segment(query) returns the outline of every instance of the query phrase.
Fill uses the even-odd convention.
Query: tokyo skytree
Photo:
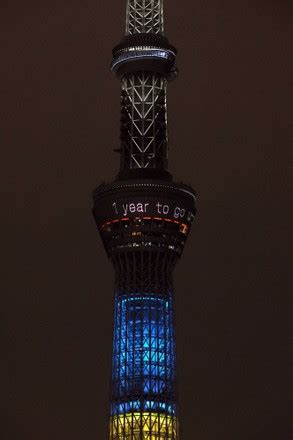
[[[122,40],[113,50],[112,71],[121,83],[121,115],[120,144],[115,150],[120,155],[120,169],[118,175],[108,183],[100,184],[93,193],[94,203],[93,214],[108,257],[113,265],[115,273],[114,293],[115,297],[112,361],[109,440],[179,440],[179,435],[174,305],[173,269],[180,258],[195,215],[195,192],[190,186],[175,182],[168,170],[168,150],[166,94],[167,84],[177,76],[175,47],[170,44],[164,32],[163,0],[128,0],[126,7],[126,22],[125,35]]]

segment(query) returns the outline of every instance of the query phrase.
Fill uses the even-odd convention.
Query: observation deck
[[[127,181],[117,181],[111,184],[105,184],[98,187],[94,193],[94,206],[93,213],[105,247],[109,257],[116,253],[121,253],[136,249],[175,253],[178,258],[181,254],[196,212],[195,207],[195,193],[189,186],[161,180],[129,180]]]
[[[175,47],[169,44],[168,39],[164,36],[160,34],[134,34],[132,35],[128,35],[123,38],[120,44],[113,49],[113,60],[111,64],[111,70],[119,79],[128,74],[143,71],[152,72],[160,74],[170,80],[174,79],[177,75],[176,60],[176,56],[177,52]]]

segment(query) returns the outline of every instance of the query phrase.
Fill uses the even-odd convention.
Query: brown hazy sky
[[[288,0],[225,0],[165,0],[166,29],[169,39],[178,49],[179,78],[168,88],[170,155],[170,169],[178,179],[191,184],[198,191],[198,216],[175,276],[182,440],[293,440],[292,406],[290,416],[289,403],[293,388],[289,373],[290,345],[292,338],[291,314],[292,268],[289,259],[289,231],[292,197],[289,175],[292,168],[292,92],[292,3]],[[91,190],[102,180],[110,180],[118,169],[118,156],[111,152],[119,143],[119,83],[108,70],[112,47],[119,41],[123,31],[125,0],[91,1],[12,1],[1,2],[0,136],[1,150],[2,289],[1,317],[4,340],[1,359],[3,407],[2,440],[107,440],[113,297],[113,271],[107,260],[91,214]]]

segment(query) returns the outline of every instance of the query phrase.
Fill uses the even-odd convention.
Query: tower
[[[120,170],[115,180],[110,183],[99,185],[93,193],[94,203],[93,214],[107,254],[113,264],[115,272],[115,301],[110,416],[110,440],[179,440],[176,377],[176,351],[175,347],[173,269],[181,254],[195,214],[195,194],[192,188],[182,183],[176,183],[167,169],[168,164],[166,94],[167,83],[176,77],[176,50],[164,35],[163,0],[128,0],[126,11],[126,32],[122,40],[113,50],[112,72],[121,80],[121,124],[120,147],[115,150],[120,154]]]

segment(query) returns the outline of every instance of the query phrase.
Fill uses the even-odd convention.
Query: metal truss
[[[158,413],[150,413],[132,413],[120,415],[112,417],[111,421],[110,436],[111,440],[178,440],[178,423],[176,417]]]
[[[176,380],[175,367],[175,346],[173,308],[172,293],[167,295],[139,294],[116,295],[115,306],[115,316],[113,350],[111,417],[110,440],[116,440],[135,439],[178,440],[176,396],[175,385]]]
[[[146,168],[167,169],[167,128],[166,95],[166,79],[156,74],[144,72],[137,73],[125,76],[122,80],[121,111],[121,169]]]
[[[126,21],[126,34],[143,33],[163,33],[164,29],[163,14],[163,0],[128,0],[127,6]]]
[[[173,269],[178,259],[177,255],[173,252],[169,252],[165,250],[155,252],[151,250],[147,250],[138,252],[134,250],[126,252],[120,252],[112,256],[112,260],[114,265],[116,278],[116,294],[123,295],[128,292],[139,293],[145,293],[152,292],[158,294],[163,295],[170,291],[173,287],[172,277],[173,273]]]

